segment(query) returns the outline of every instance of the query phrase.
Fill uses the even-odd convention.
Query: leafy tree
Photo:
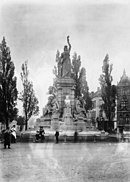
[[[18,92],[16,86],[16,82],[17,80],[15,76],[14,77],[14,72],[15,68],[14,64],[11,60],[10,50],[9,47],[6,46],[6,42],[4,36],[2,42],[0,45],[0,120],[3,121],[4,125],[5,123],[7,128],[10,122],[16,117],[18,110],[16,107],[17,101],[17,96]]]
[[[24,124],[24,117],[22,116],[18,116],[16,120],[17,120],[17,125],[21,126],[20,127],[20,132],[23,128]]]
[[[61,73],[62,75],[61,70],[61,64],[60,53],[58,49],[56,55],[56,60],[55,58],[57,65],[58,66],[54,66],[53,73],[55,76],[55,78],[61,77]]]
[[[73,79],[74,79],[76,84],[75,89],[75,98],[78,98],[76,97],[81,96],[81,91],[80,93],[81,88],[80,81],[82,78],[80,77],[82,77],[80,73],[82,73],[80,71],[81,63],[81,59],[79,55],[78,57],[76,53],[74,53],[72,60],[72,74],[71,75]]]
[[[76,53],[74,53],[72,60],[72,73],[71,75],[73,79],[74,79],[76,84],[75,89],[75,98],[82,97],[82,101],[86,111],[90,108],[91,108],[92,103],[91,100],[90,96],[89,95],[89,89],[86,79],[86,69],[82,67],[81,69],[81,59],[79,55],[78,57]]]
[[[23,103],[23,109],[25,117],[25,130],[27,130],[28,125],[28,121],[32,115],[38,114],[39,110],[38,104],[38,100],[35,95],[35,92],[34,91],[32,82],[29,81],[28,77],[29,73],[27,63],[26,61],[22,66],[21,78],[23,86],[23,90],[20,95],[20,99]]]
[[[79,80],[80,86],[80,91],[82,98],[82,99],[84,103],[85,110],[88,111],[88,108],[89,110],[92,106],[92,103],[91,98],[89,93],[89,89],[86,79],[86,69],[85,68],[81,68]]]
[[[57,78],[61,76],[60,63],[60,53],[57,49],[56,57],[56,61],[57,65],[55,67],[54,65],[53,73],[54,75],[53,84],[54,85],[50,86],[49,85],[48,92],[49,97],[48,95],[48,101],[44,109],[43,110],[43,115],[49,114],[48,113],[47,108],[52,108],[54,99],[56,98],[57,90],[57,86],[56,82]]]
[[[116,86],[112,84],[113,79],[111,74],[112,72],[112,64],[109,64],[109,58],[108,53],[103,61],[102,72],[101,76],[100,74],[99,82],[100,80],[101,90],[101,96],[104,102],[104,105],[103,103],[102,107],[105,113],[106,117],[108,120],[108,129],[112,129],[112,124],[113,126],[112,122],[115,116],[115,110],[116,102],[115,104],[116,96]]]

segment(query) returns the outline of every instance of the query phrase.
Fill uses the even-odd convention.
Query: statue
[[[65,103],[66,107],[70,107],[70,102],[69,95],[66,95]]]
[[[64,114],[71,114],[71,105],[69,97],[69,95],[66,95],[65,101],[64,99],[65,105]]]
[[[57,100],[57,99],[52,96],[50,96],[48,100],[48,102],[44,109],[43,110],[43,116],[47,116],[47,115],[51,116],[52,114],[60,112],[59,111],[59,104]]]
[[[83,104],[81,102],[81,98],[77,98],[76,101],[75,112],[74,116],[75,114],[75,117],[86,117],[86,111]]]
[[[59,111],[59,104],[56,98],[55,98],[52,103],[52,111],[53,115],[54,113],[58,113]]]
[[[64,47],[64,51],[61,55],[60,59],[61,59],[62,66],[62,70],[61,73],[62,77],[70,76],[71,74],[71,66],[70,55],[71,45],[69,41],[69,36],[67,36],[67,40],[68,46],[66,44]]]
[[[51,116],[52,110],[52,103],[51,105],[53,98],[51,95],[48,99],[48,102],[43,110],[43,114],[44,118],[46,116]]]

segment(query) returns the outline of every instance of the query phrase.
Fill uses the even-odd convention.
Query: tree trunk
[[[25,114],[25,130],[29,129],[28,128],[28,123],[27,114]]]
[[[6,121],[6,130],[9,126],[9,123],[7,118]]]
[[[7,111],[6,113],[5,122],[6,126],[6,130],[9,126],[9,121]]]
[[[25,122],[25,130],[27,130],[28,126],[27,119]]]

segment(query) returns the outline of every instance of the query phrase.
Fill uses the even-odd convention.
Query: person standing
[[[39,139],[39,130],[37,130],[36,133],[35,137],[37,142]]]
[[[43,127],[40,127],[39,135],[42,143],[45,139],[45,135],[44,137],[45,134],[45,132],[43,128]]]
[[[9,150],[10,148],[10,143],[11,137],[11,133],[9,129],[9,128],[8,126],[4,133],[4,146],[5,150],[7,145]]]
[[[11,129],[11,141],[12,143],[16,143],[16,129],[14,124],[13,127]]]
[[[56,139],[56,143],[60,142],[59,141],[59,131],[56,131],[55,135]]]
[[[77,142],[78,138],[78,134],[77,130],[75,130],[74,135],[74,142]]]

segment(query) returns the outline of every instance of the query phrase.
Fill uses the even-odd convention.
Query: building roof
[[[130,85],[130,79],[126,74],[125,70],[124,69],[123,73],[122,77],[121,77],[119,82],[118,85],[119,86],[126,86]]]
[[[101,89],[98,87],[96,92],[94,92],[91,94],[91,98],[100,97],[101,97]]]

